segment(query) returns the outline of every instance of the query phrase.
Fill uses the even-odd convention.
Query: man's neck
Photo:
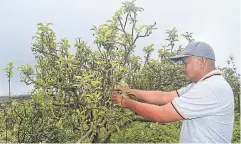
[[[197,79],[193,82],[197,83],[199,81],[205,76],[209,73],[213,71],[214,70],[216,69],[204,69],[203,71],[199,73]]]

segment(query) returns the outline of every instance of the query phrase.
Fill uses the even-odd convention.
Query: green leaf
[[[104,116],[105,114],[105,112],[103,111],[99,111],[98,115],[100,116]]]
[[[112,29],[109,29],[105,34],[106,37],[110,37],[112,32]]]
[[[81,76],[75,76],[75,78],[80,79],[83,77]]]
[[[97,28],[94,24],[93,27],[92,26],[91,30],[97,31]]]
[[[82,86],[82,84],[74,84],[71,86],[75,87]]]
[[[63,124],[62,125],[62,120],[59,120],[56,125],[57,127],[62,128]]]
[[[96,80],[95,81],[91,81],[91,84],[95,86],[95,85],[100,84],[100,81]]]
[[[84,77],[84,80],[88,80],[94,77],[96,75],[88,75]]]
[[[120,129],[118,125],[116,123],[115,127],[117,130],[117,132],[120,132]]]
[[[15,101],[13,101],[12,104],[12,106],[16,107],[17,106],[17,102]]]
[[[45,82],[41,79],[38,79],[37,82],[38,85],[43,85],[44,83]]]
[[[93,98],[93,94],[88,94],[85,96]]]

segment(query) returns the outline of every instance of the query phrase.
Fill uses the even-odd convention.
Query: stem
[[[10,76],[8,82],[9,80],[9,97],[11,97],[11,86],[10,81],[11,83],[10,78]]]
[[[8,140],[7,130],[8,132],[7,127],[7,107],[5,105],[4,111],[5,117],[5,121],[6,133],[6,137],[5,140],[7,144]]]

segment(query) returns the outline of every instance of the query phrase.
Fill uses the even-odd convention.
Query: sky
[[[97,47],[93,43],[94,38],[91,29],[93,25],[97,26],[103,24],[114,15],[115,11],[121,7],[123,0],[20,0],[1,0],[0,3],[0,95],[6,95],[8,92],[8,81],[2,68],[10,61],[13,61],[15,67],[11,85],[13,94],[23,94],[28,92],[32,87],[20,82],[20,75],[17,67],[24,64],[35,64],[35,59],[31,49],[32,38],[37,33],[37,23],[53,23],[52,29],[54,30],[57,36],[57,40],[64,38],[68,39],[71,45],[74,43],[76,38],[79,37],[88,43],[93,48]],[[216,65],[223,67],[227,66],[226,62],[231,54],[235,57],[235,65],[240,70],[240,0],[137,0],[136,5],[145,9],[137,17],[139,24],[153,24],[155,21],[157,29],[149,38],[144,38],[137,42],[137,47],[134,53],[143,57],[142,47],[153,44],[156,51],[162,45],[167,44],[165,32],[175,27],[180,34],[187,32],[192,32],[196,41],[203,41],[209,44],[213,47],[216,57]],[[158,56],[154,53],[151,57],[155,58]]]

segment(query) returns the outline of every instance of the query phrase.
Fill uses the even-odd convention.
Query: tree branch
[[[133,21],[132,32],[132,36],[134,39],[134,30],[136,23],[136,19],[135,21],[136,15],[136,13],[133,19],[132,16],[130,16]],[[135,43],[133,40],[133,45]]]
[[[121,21],[120,16],[117,17],[120,23],[120,25],[122,29],[122,31],[123,31],[128,42],[130,47],[132,47],[132,46],[128,38],[128,36],[125,30]]]
[[[150,28],[151,29],[147,29],[144,35],[140,35],[139,31],[138,34],[137,32],[136,38],[135,38],[133,43],[135,43],[137,39],[141,37],[145,37],[149,36],[152,32],[153,27],[156,25],[156,21]]]
[[[125,20],[124,29],[126,28],[127,21],[130,14],[129,11],[128,13]]]

